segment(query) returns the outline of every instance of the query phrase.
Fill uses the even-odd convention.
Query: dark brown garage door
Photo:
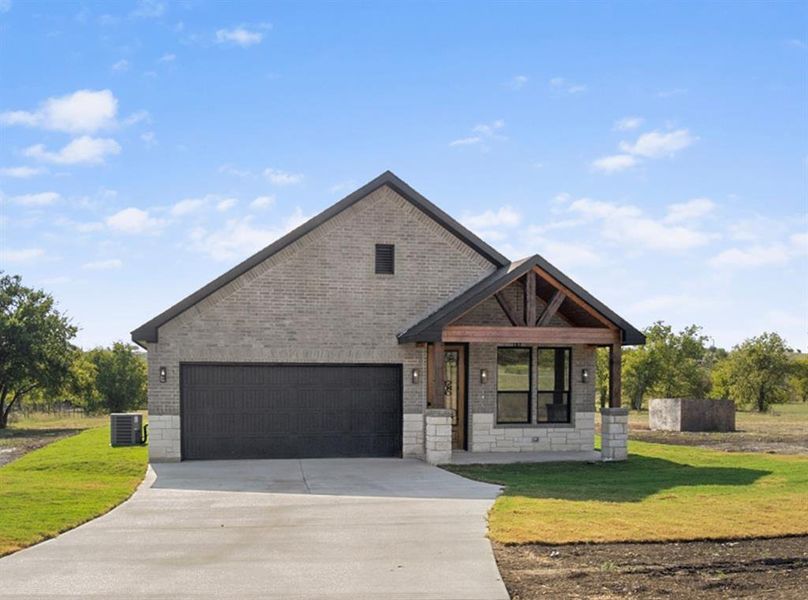
[[[182,453],[184,459],[359,457],[401,456],[402,399],[401,393],[401,367],[397,365],[279,365],[183,364],[181,370]]]

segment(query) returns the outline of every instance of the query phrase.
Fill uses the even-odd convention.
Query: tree
[[[105,409],[103,400],[97,388],[98,369],[87,353],[79,350],[75,354],[71,364],[69,374],[63,390],[63,396],[71,405],[83,408],[86,413],[98,413]]]
[[[644,330],[647,340],[645,345],[624,351],[622,364],[624,393],[628,396],[632,408],[638,410],[642,408],[644,398],[652,393],[664,397],[705,397],[710,388],[708,350],[706,346],[707,337],[701,334],[701,327],[694,325],[687,326],[678,333],[674,333],[671,326],[659,321]]]
[[[777,333],[763,333],[762,335],[748,339],[733,348],[727,359],[719,363],[714,370],[713,377],[715,389],[712,394],[730,398],[740,405],[753,407],[762,412],[767,411],[771,404],[788,400],[788,379],[792,366],[789,357],[789,350],[782,338]]]
[[[0,271],[0,430],[7,426],[10,409],[34,390],[58,390],[67,378],[74,350],[70,342],[76,335],[77,329],[68,318],[56,310],[54,299],[46,292],[22,286],[21,276],[3,275]]]
[[[792,358],[789,380],[790,385],[793,391],[794,396],[796,401],[808,402],[808,356],[799,354],[795,354]]]
[[[147,394],[147,372],[146,363],[142,353],[138,353],[135,346],[121,342],[115,342],[111,349],[97,348],[87,354],[97,370],[96,381],[96,388],[107,409],[111,412],[121,412],[141,407],[145,405]]]

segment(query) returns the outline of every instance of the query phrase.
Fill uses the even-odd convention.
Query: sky
[[[678,329],[694,322],[718,345],[729,347],[764,331],[777,331],[794,347],[808,351],[808,7],[805,2],[641,2],[560,3],[388,2],[29,2],[0,0],[0,269],[52,294],[80,328],[76,342],[85,348],[128,339],[130,331],[388,168],[512,259],[539,253],[639,328],[661,319]]]

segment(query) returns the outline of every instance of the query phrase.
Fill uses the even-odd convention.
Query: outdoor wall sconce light
[[[411,380],[413,384],[415,384],[419,383],[420,379],[420,370],[417,368],[413,368],[412,371],[411,376]]]
[[[480,383],[485,385],[488,381],[488,370],[483,368],[484,369],[480,369]]]
[[[581,371],[581,382],[583,383],[587,383],[589,379],[589,374],[588,369],[584,368]]]
[[[161,383],[165,383],[167,379],[167,369],[164,365],[159,368],[159,380]]]

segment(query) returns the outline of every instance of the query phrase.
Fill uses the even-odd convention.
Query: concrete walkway
[[[195,462],[155,465],[133,498],[108,514],[63,535],[0,560],[0,598],[42,598],[65,597],[98,598],[321,598],[354,599],[362,598],[495,600],[508,598],[485,534],[485,515],[498,492],[498,487],[470,481],[416,460],[384,459],[352,459],[344,460],[233,461]]]

